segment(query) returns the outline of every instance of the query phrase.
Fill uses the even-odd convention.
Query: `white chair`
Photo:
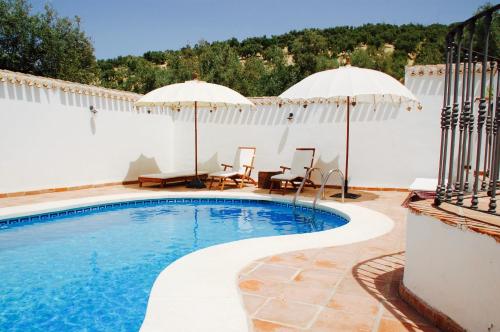
[[[315,148],[296,148],[292,162],[291,167],[280,166],[282,173],[271,177],[271,183],[269,193],[273,191],[281,190],[282,194],[284,195],[289,182],[293,188],[305,178],[308,171],[313,165],[315,152]],[[305,182],[314,188],[317,188],[313,181],[307,178]],[[278,184],[276,190],[274,184]]]
[[[251,177],[251,173],[254,168],[253,166],[255,157],[256,147],[239,147],[233,165],[225,164],[221,164],[223,170],[209,174],[210,181],[209,190],[212,188],[212,185],[215,180],[219,181],[220,190],[223,190],[226,180],[231,180],[238,186],[242,188],[245,182],[256,185],[256,182]]]

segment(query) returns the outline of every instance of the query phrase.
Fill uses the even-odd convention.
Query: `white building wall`
[[[67,91],[57,87],[46,88],[28,84],[28,81],[15,84],[4,78],[0,83],[0,193],[4,193],[134,180],[141,173],[168,170],[172,167],[172,132],[170,116],[156,112],[150,114],[133,110],[131,101]],[[90,105],[94,105],[99,112],[93,116],[89,109]],[[110,90],[98,89],[105,92]]]
[[[406,260],[403,283],[406,287],[429,305],[447,315],[468,331],[500,331],[500,245],[492,237],[448,225],[431,217],[423,215],[417,215],[409,212],[407,220]]]

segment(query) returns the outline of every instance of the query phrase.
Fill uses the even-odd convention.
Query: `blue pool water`
[[[334,228],[346,224],[346,220],[329,212],[301,209],[294,212],[289,206],[269,202],[237,200],[153,200],[118,204],[29,218],[34,221],[14,223],[0,223],[0,331],[137,331],[143,320],[151,287],[157,276],[166,266],[180,257],[201,248],[225,242],[255,237],[312,232]]]

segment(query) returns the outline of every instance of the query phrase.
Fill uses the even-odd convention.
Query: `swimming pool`
[[[0,222],[0,330],[19,331],[137,331],[143,320],[151,287],[159,273],[168,265],[180,257],[198,249],[221,243],[248,238],[287,234],[307,233],[335,228],[347,223],[346,219],[328,211],[317,211],[301,208],[293,212],[289,205],[269,201],[212,199],[155,199],[103,205],[23,218]]]

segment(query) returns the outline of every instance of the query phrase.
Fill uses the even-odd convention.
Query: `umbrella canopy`
[[[291,87],[280,95],[281,99],[286,102],[302,104],[305,103],[316,102],[335,103],[339,104],[345,102],[347,106],[346,137],[346,157],[344,185],[344,194],[349,198],[355,198],[360,195],[348,194],[349,139],[350,109],[351,105],[354,106],[358,103],[390,103],[394,104],[413,103],[418,102],[417,98],[402,84],[392,77],[379,71],[351,66],[348,65],[335,69],[323,71],[310,75]]]
[[[391,76],[379,71],[347,65],[336,69],[323,71],[310,75],[291,87],[280,95],[283,100],[293,102],[317,101],[337,103],[345,101],[347,97],[355,98],[357,102],[373,103],[386,102],[393,103],[416,102],[417,98],[402,84]]]
[[[203,188],[206,186],[198,179],[198,125],[197,114],[198,108],[211,108],[224,106],[245,107],[255,107],[252,102],[237,92],[227,87],[198,80],[187,81],[183,83],[172,84],[154,90],[141,97],[135,104],[136,107],[150,106],[171,107],[181,108],[184,107],[194,107],[194,117],[195,121],[194,125],[195,141],[195,179],[187,186],[195,188]]]
[[[198,80],[193,80],[182,83],[172,84],[153,90],[142,97],[134,104],[137,106],[156,106],[179,107],[193,107],[196,101],[198,108],[207,108],[217,106],[255,106],[252,102],[237,92],[227,87]]]

